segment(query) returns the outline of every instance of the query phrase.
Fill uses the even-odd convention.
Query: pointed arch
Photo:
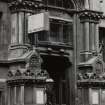
[[[76,7],[74,0],[45,0],[48,2],[44,2],[48,5],[60,7],[62,7],[68,9],[76,9],[77,5]]]
[[[76,6],[73,0],[64,0],[64,4],[63,4],[65,8],[70,9],[76,9]]]
[[[72,4],[74,5],[74,9],[77,9],[77,2],[76,1],[78,0],[71,0]]]
[[[84,7],[84,2],[86,1],[82,0],[71,0],[73,3],[75,7],[75,9],[80,10],[82,10]]]

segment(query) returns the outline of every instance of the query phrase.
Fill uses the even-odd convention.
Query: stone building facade
[[[0,0],[0,105],[25,105],[40,104],[44,105],[46,104],[51,105],[55,104],[56,105],[92,105],[105,105],[105,68],[104,64],[105,60],[105,8],[105,0]],[[37,31],[30,33],[28,32],[29,22],[29,16],[35,16],[42,13],[43,14],[47,14],[48,22],[48,30],[44,30]],[[33,21],[34,23],[35,19],[34,17]],[[36,20],[39,22],[39,19]]]

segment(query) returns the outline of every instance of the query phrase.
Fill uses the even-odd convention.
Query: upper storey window
[[[71,0],[45,0],[47,5],[58,7],[65,8],[73,9],[74,7],[73,2],[72,4]]]
[[[38,37],[38,41],[42,42],[45,41],[43,42],[47,41],[53,44],[57,44],[60,45],[58,44],[62,45],[60,44],[70,45],[72,43],[73,29],[73,23],[71,22],[63,22],[55,20],[51,20],[53,21],[50,21],[50,28],[49,32],[39,32]]]
[[[72,24],[73,23],[70,23],[66,22],[68,23],[54,21],[51,21],[50,24],[50,41],[52,42],[56,42],[69,44],[70,43],[72,38],[71,39],[73,31],[72,33],[73,30],[72,27],[73,29]]]

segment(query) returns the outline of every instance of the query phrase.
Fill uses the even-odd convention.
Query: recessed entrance
[[[55,96],[53,97],[56,97],[52,99],[53,103],[57,104],[58,105],[67,105],[69,95],[67,94],[69,93],[68,90],[69,87],[66,73],[66,69],[70,66],[71,66],[70,61],[69,63],[68,58],[62,57],[47,56],[49,55],[45,56],[42,56],[43,59],[42,68],[47,70],[50,76],[54,81],[54,86],[53,91],[52,91]]]

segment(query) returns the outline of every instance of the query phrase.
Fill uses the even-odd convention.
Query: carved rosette
[[[92,22],[97,22],[95,23],[99,22],[99,20],[103,18],[102,12],[93,11],[89,10],[84,10],[79,12],[79,17],[82,23],[83,22],[87,22],[85,21]]]
[[[41,0],[34,0],[36,1],[32,0],[11,0],[8,4],[9,7],[12,12],[18,11],[22,10],[20,11],[24,11],[28,10],[32,12],[33,12],[38,8],[42,7],[42,3]]]

